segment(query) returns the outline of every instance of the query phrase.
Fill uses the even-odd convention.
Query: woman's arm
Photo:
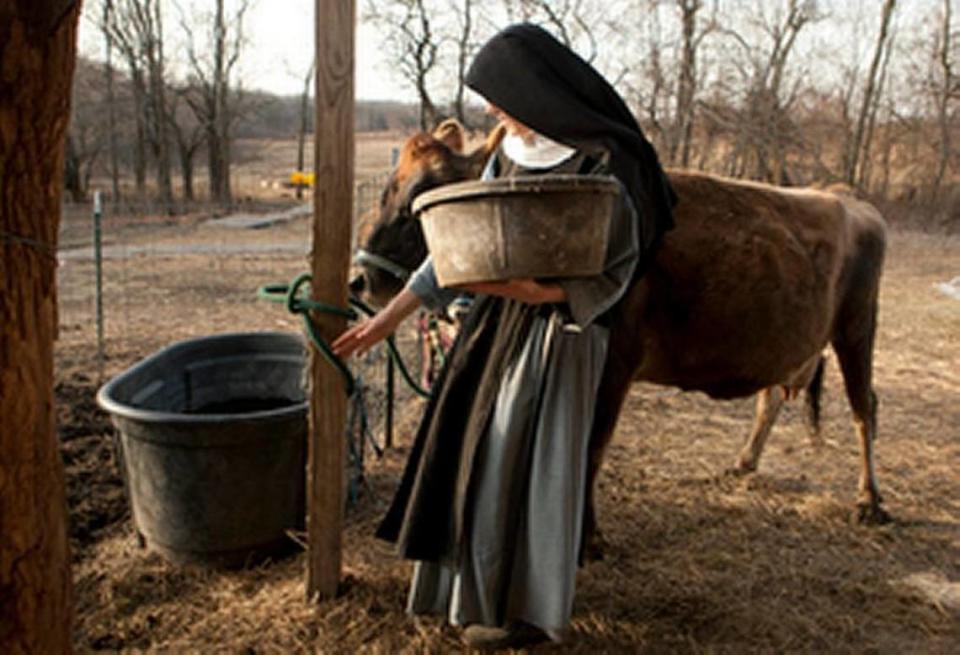
[[[399,324],[421,305],[421,298],[407,286],[382,310],[369,319],[358,323],[344,331],[332,344],[333,351],[338,357],[346,358],[355,353],[361,354],[394,332]],[[532,304],[538,304],[565,301],[566,295],[561,286],[554,284],[542,284],[531,278],[524,278],[500,282],[489,282],[460,285],[458,289],[478,294],[496,295]]]
[[[355,353],[361,354],[394,332],[399,324],[421,305],[421,299],[408,288],[404,288],[386,307],[369,319],[356,324],[349,328],[333,342],[332,349],[338,357],[345,358]]]
[[[456,288],[476,294],[494,295],[512,299],[531,304],[538,304],[564,302],[566,298],[566,293],[560,285],[556,284],[538,282],[532,278],[519,278],[500,282],[483,282],[460,285]]]

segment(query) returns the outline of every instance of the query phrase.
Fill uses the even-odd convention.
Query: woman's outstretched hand
[[[332,344],[333,352],[339,357],[344,359],[355,353],[362,354],[394,332],[399,324],[420,305],[420,300],[414,293],[405,288],[382,310],[370,318],[352,326],[342,333]]]

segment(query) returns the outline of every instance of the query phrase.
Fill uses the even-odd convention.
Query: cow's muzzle
[[[362,272],[349,281],[349,290],[352,296],[358,296],[365,290],[366,284],[365,277]]]

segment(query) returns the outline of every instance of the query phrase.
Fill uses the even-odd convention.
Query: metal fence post
[[[102,276],[102,217],[103,209],[101,192],[99,190],[94,192],[93,217],[94,228],[93,234],[96,277],[95,288],[96,323],[97,339],[97,358],[100,382],[104,374],[104,361],[105,357]]]
[[[386,382],[385,432],[384,444],[386,449],[393,448],[393,425],[394,405],[395,383],[395,367],[393,359],[388,350],[387,355]]]

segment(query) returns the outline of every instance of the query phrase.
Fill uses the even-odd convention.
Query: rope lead
[[[303,287],[311,282],[312,276],[308,273],[302,273],[289,284],[271,284],[260,287],[256,293],[259,298],[272,302],[283,303],[289,312],[302,315],[307,335],[325,359],[338,370],[343,379],[347,396],[352,396],[357,387],[356,381],[347,365],[333,351],[329,344],[324,340],[310,315],[312,311],[339,316],[352,320],[357,320],[360,316],[354,309],[340,307],[313,300],[301,293]],[[429,397],[430,392],[422,388],[413,378],[406,366],[396,346],[394,336],[390,335],[386,340],[390,354],[397,365],[404,379],[414,392],[423,397]],[[374,310],[358,299],[351,297],[349,301],[350,305],[370,317],[375,314]]]

